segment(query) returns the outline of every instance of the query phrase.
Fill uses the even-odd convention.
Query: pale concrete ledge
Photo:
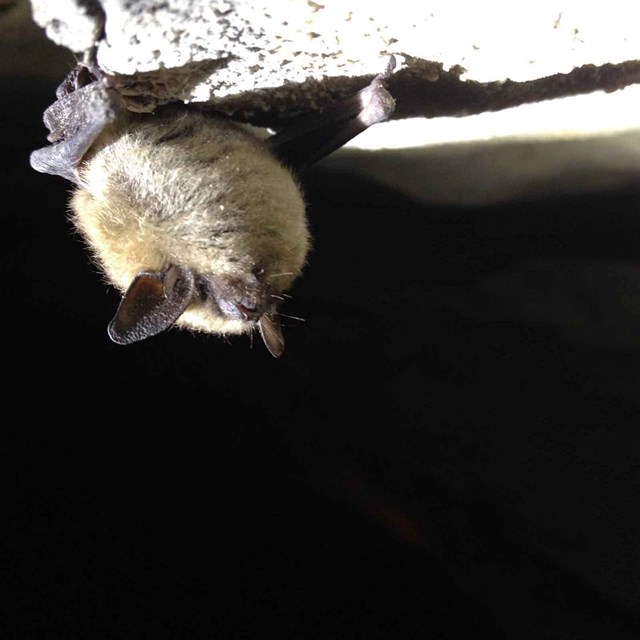
[[[574,2],[519,3],[499,2],[417,2],[413,0],[373,3],[356,0],[285,0],[257,2],[253,0],[139,0],[133,3],[122,0],[32,0],[33,15],[52,40],[79,54],[97,42],[99,65],[118,80],[132,107],[149,110],[158,101],[208,102],[228,111],[278,111],[314,108],[362,83],[361,78],[381,71],[389,54],[396,54],[402,66],[391,85],[398,99],[397,117],[455,115],[499,109],[527,102],[601,89],[612,90],[640,81],[640,38],[636,35],[640,11],[634,3],[615,1],[605,6]]]
[[[563,190],[639,179],[640,170],[640,110],[636,106],[640,97],[640,6],[626,0],[613,0],[605,5],[575,1],[528,3],[488,0],[483,3],[401,0],[381,4],[354,0],[214,0],[55,0],[31,0],[33,15],[51,39],[79,55],[96,44],[99,64],[114,80],[133,111],[152,111],[157,104],[172,101],[207,104],[236,118],[260,125],[275,125],[285,114],[322,108],[326,103],[354,92],[384,68],[390,53],[400,62],[388,86],[398,103],[393,123],[374,127],[348,146],[361,148],[356,164],[339,153],[325,161],[327,166],[375,175],[420,199],[461,202],[484,202],[526,196],[546,187]],[[548,139],[565,141],[561,148],[535,146]],[[515,142],[521,146],[505,148],[511,155],[502,155],[501,146]],[[454,173],[443,176],[437,166],[447,166]],[[624,145],[622,157],[616,157],[615,145]],[[615,136],[603,146],[595,138]],[[466,154],[460,143],[474,142]],[[456,152],[441,147],[456,142]],[[573,152],[570,144],[575,138],[580,141]],[[459,175],[468,177],[461,189]],[[594,137],[594,146],[584,139]]]

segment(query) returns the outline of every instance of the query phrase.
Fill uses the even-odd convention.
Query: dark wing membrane
[[[386,70],[374,78],[372,82],[353,96],[336,104],[319,114],[306,114],[295,118],[280,131],[272,136],[268,141],[275,155],[286,165],[297,171],[301,171],[339,148],[372,125],[387,120],[395,110],[395,101],[385,88],[384,83],[389,77],[395,67],[395,59],[392,55]]]
[[[75,170],[90,147],[105,127],[116,118],[120,109],[121,100],[117,91],[109,87],[102,81],[95,81],[70,93],[59,92],[59,99],[45,111],[43,118],[49,133],[48,140],[54,144],[34,151],[30,157],[30,165],[37,171],[63,177],[77,184],[77,176]]]

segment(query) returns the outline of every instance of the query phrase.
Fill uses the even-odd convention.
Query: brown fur
[[[80,187],[72,197],[73,220],[91,247],[108,280],[124,292],[137,274],[143,271],[160,271],[173,264],[203,275],[253,282],[257,272],[270,291],[281,292],[290,287],[304,265],[309,244],[304,202],[299,188],[289,171],[274,158],[265,144],[240,126],[228,120],[184,109],[161,116],[124,114],[101,134],[79,168]],[[217,333],[237,333],[249,330],[252,323],[226,317],[214,306],[196,298],[176,323],[195,329]]]

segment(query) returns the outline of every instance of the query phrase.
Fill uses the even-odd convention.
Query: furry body
[[[172,264],[198,275],[196,295],[175,324],[212,333],[243,333],[251,330],[256,323],[225,307],[224,295],[211,296],[203,289],[232,287],[234,291],[246,293],[262,312],[276,305],[274,297],[289,288],[304,266],[309,243],[304,201],[294,177],[275,158],[263,142],[230,120],[185,109],[169,109],[164,115],[140,116],[125,112],[103,130],[77,169],[78,187],[71,201],[74,222],[89,244],[109,281],[124,293],[139,272],[163,272]]]
[[[93,62],[79,63],[58,88],[55,101],[43,114],[50,146],[32,151],[29,162],[35,170],[63,177],[78,186],[71,202],[74,223],[87,241],[108,280],[124,294],[108,330],[110,338],[118,344],[130,344],[158,334],[175,324],[204,332],[224,334],[259,331],[268,351],[278,358],[285,346],[276,305],[303,269],[309,245],[304,201],[298,184],[287,167],[294,167],[297,175],[375,123],[384,121],[393,113],[395,102],[384,86],[396,64],[392,55],[385,70],[360,91],[320,112],[292,116],[266,141],[261,141],[239,125],[226,118],[175,105],[163,107],[153,114],[141,115],[127,112],[117,91]]]

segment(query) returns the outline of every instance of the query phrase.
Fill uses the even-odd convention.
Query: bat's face
[[[295,181],[262,144],[232,123],[188,113],[177,119],[152,118],[129,119],[106,131],[80,169],[80,188],[71,199],[75,222],[91,246],[108,279],[126,294],[109,332],[116,342],[128,343],[153,335],[173,324],[211,333],[243,333],[259,329],[273,355],[279,355],[283,348],[276,308],[284,293],[303,269],[309,243],[303,198]]]

